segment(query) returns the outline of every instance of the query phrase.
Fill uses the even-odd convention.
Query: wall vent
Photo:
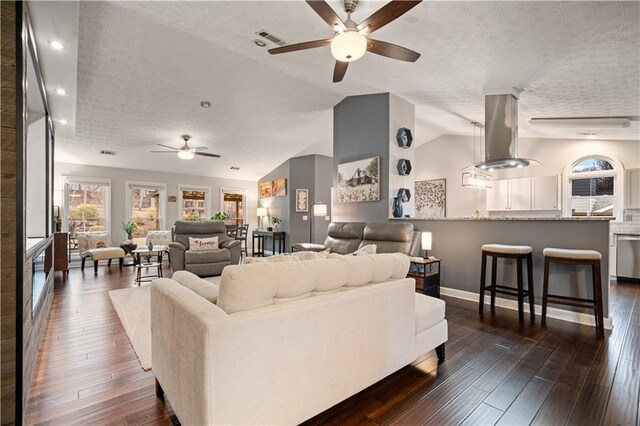
[[[240,167],[235,166],[231,166],[230,169],[233,170],[240,170]]]
[[[106,150],[101,150],[101,154],[106,155],[114,156],[118,153],[116,151]]]
[[[261,30],[255,33],[257,35],[264,38],[265,39],[280,46],[282,46],[286,44],[286,42],[280,38],[270,33],[265,30]]]

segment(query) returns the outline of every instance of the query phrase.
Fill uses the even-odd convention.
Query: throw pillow
[[[89,245],[89,249],[96,249],[105,248],[109,247],[109,239],[108,235],[102,235],[96,236],[92,235],[87,237],[88,239]]]
[[[375,244],[370,244],[360,248],[351,254],[354,256],[360,256],[367,255],[376,254],[377,250],[377,245]]]
[[[219,237],[215,237],[207,238],[197,238],[189,237],[189,250],[196,252],[201,252],[214,251],[219,249],[219,243],[218,245]]]

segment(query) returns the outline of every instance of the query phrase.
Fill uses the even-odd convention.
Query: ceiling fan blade
[[[331,43],[331,39],[325,39],[321,40],[318,40],[299,43],[287,45],[280,47],[267,50],[271,54],[278,54],[291,52],[303,50],[320,47],[327,45]]]
[[[420,3],[423,0],[393,0],[375,12],[359,24],[357,28],[364,35],[370,34],[398,18]]]
[[[176,154],[176,152],[174,151],[149,151],[152,153],[167,153]]]
[[[349,62],[336,61],[334,69],[333,77],[333,81],[334,83],[342,81],[347,70]]]
[[[334,30],[336,31],[339,29],[343,31],[347,28],[344,23],[339,17],[336,13],[325,1],[321,0],[307,0],[307,2],[312,9]]]
[[[198,147],[193,148],[194,152],[199,152],[203,151],[208,150],[208,147],[202,146]]]
[[[206,153],[200,152],[194,152],[193,154],[195,155],[211,157],[218,158],[222,157],[221,156],[217,154]]]
[[[410,62],[415,62],[421,55],[418,53],[409,49],[390,43],[369,38],[368,39],[368,44],[367,51],[379,55],[398,60]]]
[[[175,151],[176,151],[180,150],[178,149],[177,148],[162,144],[158,144],[156,145],[171,149]]]

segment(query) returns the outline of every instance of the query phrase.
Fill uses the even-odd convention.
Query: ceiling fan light
[[[192,152],[187,150],[182,150],[178,151],[178,156],[180,159],[189,160],[194,158],[195,156],[196,155]]]
[[[348,30],[339,34],[338,34],[332,39],[330,47],[332,55],[337,60],[343,62],[350,62],[361,58],[365,53],[367,49],[367,41],[366,37],[355,30]]]

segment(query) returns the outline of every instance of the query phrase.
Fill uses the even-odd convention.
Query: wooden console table
[[[62,273],[63,281],[64,283],[68,276],[69,270],[69,232],[54,232],[54,272],[61,271]]]
[[[268,237],[272,238],[272,248],[271,253],[276,255],[276,242],[278,242],[277,249],[278,247],[278,254],[285,252],[285,241],[286,233],[283,231],[274,231],[254,230],[252,233],[252,256],[257,257],[257,256],[264,257],[265,255],[265,245],[264,238]]]

